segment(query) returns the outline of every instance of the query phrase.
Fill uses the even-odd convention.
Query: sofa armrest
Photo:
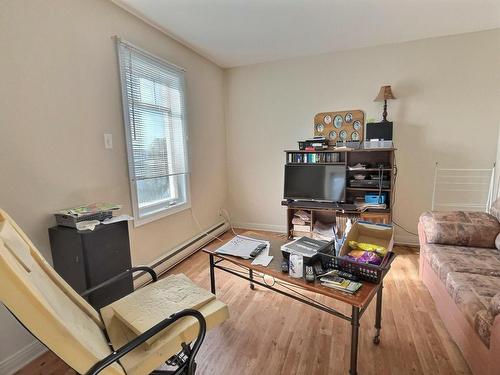
[[[489,374],[497,374],[500,367],[500,314],[495,317],[492,328],[490,336],[490,370]]]
[[[496,218],[491,215],[484,212],[465,212],[461,211],[447,212],[429,212],[422,213],[419,221],[425,233],[425,239],[427,243],[461,246],[495,248],[495,239],[500,230],[500,224]]]
[[[496,294],[490,301],[489,311],[492,316],[495,317],[498,315],[500,315],[500,292]]]
[[[424,228],[423,224],[420,221],[418,224],[418,234],[419,242],[421,246],[424,244],[428,243],[426,234]]]

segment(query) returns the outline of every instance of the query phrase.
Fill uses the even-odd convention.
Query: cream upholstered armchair
[[[148,285],[97,312],[60,277],[47,262],[24,233],[4,211],[0,210],[0,300],[26,329],[79,374],[131,375],[156,374],[195,374],[195,357],[203,340],[206,329],[220,324],[228,318],[228,308],[211,294],[198,287],[183,275],[174,275]],[[137,268],[150,273],[154,282],[158,278],[152,269]],[[173,308],[184,305],[193,307],[176,312]],[[170,370],[157,368],[170,364]],[[102,285],[108,285],[115,280],[110,280]]]

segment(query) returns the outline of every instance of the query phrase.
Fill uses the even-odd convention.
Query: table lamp
[[[388,85],[386,86],[382,86],[377,96],[374,100],[376,102],[384,102],[383,118],[383,122],[387,122],[387,100],[389,100],[396,99],[392,93],[391,87],[392,86]]]

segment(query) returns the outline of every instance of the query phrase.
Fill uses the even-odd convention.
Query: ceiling
[[[159,28],[171,36],[223,67],[230,67],[343,50],[491,29],[500,27],[500,0],[113,0],[114,2]]]

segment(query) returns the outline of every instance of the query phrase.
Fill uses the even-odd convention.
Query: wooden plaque
[[[314,136],[323,136],[328,140],[330,145],[335,145],[337,141],[354,141],[358,140],[362,142],[364,138],[364,113],[360,110],[349,110],[345,111],[325,112],[316,114],[314,118]]]

